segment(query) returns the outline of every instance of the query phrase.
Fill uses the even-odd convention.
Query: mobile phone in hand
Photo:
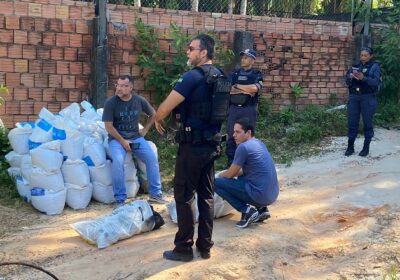
[[[131,143],[129,144],[131,148],[131,150],[139,149],[140,145],[140,143]]]

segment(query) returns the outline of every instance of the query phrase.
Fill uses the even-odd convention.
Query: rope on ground
[[[53,279],[58,280],[59,280],[55,275],[48,271],[40,267],[33,264],[26,263],[22,262],[1,262],[0,265],[1,266],[16,265],[27,266],[41,271],[47,274],[53,278]]]

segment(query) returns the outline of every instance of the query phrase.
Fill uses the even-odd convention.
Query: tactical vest
[[[365,81],[359,80],[353,78],[350,85],[349,86],[349,90],[350,94],[374,94],[378,93],[379,86],[372,86],[368,85]],[[359,68],[359,72],[363,73],[364,77],[368,77],[369,75],[370,69],[377,63],[373,62],[372,63],[368,63],[365,65],[361,64],[361,63],[355,66]]]

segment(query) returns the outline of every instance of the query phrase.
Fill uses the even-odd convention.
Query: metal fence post
[[[107,59],[108,55],[107,36],[107,17],[106,19],[107,0],[96,0],[96,16],[93,21],[93,43],[92,64],[91,87],[90,97],[90,101],[95,108],[103,108],[107,95],[108,78],[107,75]]]

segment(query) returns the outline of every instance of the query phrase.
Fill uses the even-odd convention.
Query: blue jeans
[[[260,208],[264,206],[257,203],[250,197],[246,190],[245,185],[245,179],[243,175],[237,178],[239,179],[223,178],[215,178],[215,192],[224,199],[228,201],[228,203],[238,211],[245,214],[249,203],[257,208]]]
[[[135,156],[145,163],[148,181],[150,195],[154,196],[162,193],[161,188],[161,183],[159,169],[159,164],[157,158],[155,154],[146,140],[142,137],[141,137],[131,141],[130,142],[140,145],[132,151]],[[124,201],[127,197],[126,192],[124,170],[124,161],[127,151],[123,147],[117,140],[114,139],[109,142],[109,146],[112,157],[112,172],[113,186],[114,196],[116,201]]]

